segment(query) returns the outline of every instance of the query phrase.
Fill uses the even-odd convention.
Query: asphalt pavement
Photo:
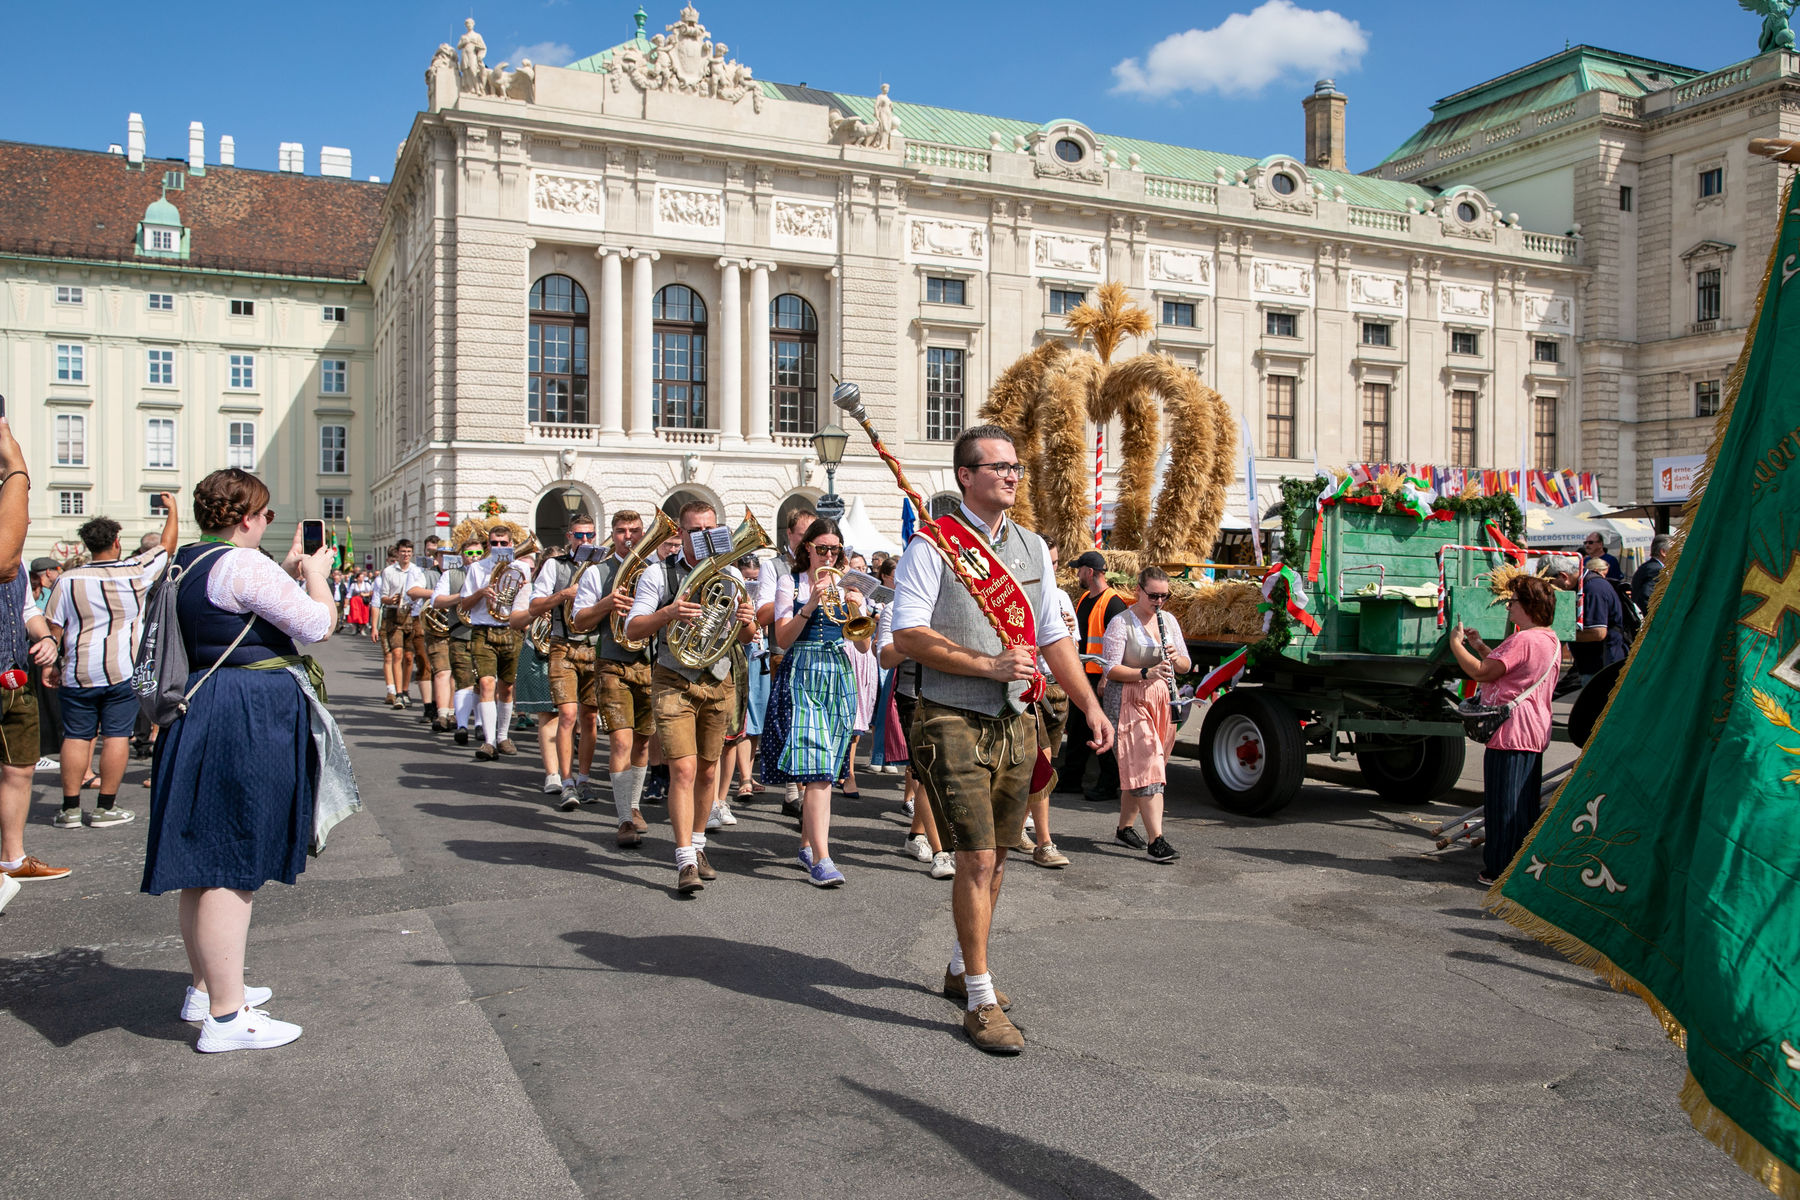
[[[11,1197],[666,1197],[816,1195],[835,1197],[1754,1197],[1766,1194],[1694,1132],[1677,1104],[1683,1061],[1643,1006],[1481,911],[1474,852],[1430,853],[1432,824],[1480,801],[1477,754],[1457,796],[1433,806],[1398,808],[1356,788],[1355,772],[1320,757],[1299,800],[1274,821],[1231,817],[1210,804],[1193,761],[1171,767],[1169,837],[1184,857],[1160,866],[1112,842],[1115,812],[1058,795],[1053,833],[1073,864],[1060,872],[1011,861],[993,935],[993,970],[1029,1043],[1019,1059],[984,1057],[962,1038],[959,1009],[936,993],[951,944],[950,887],[898,852],[905,830],[894,779],[863,772],[861,798],[835,802],[834,854],[849,883],[825,893],[801,881],[793,824],[759,802],[708,847],[721,878],[696,897],[678,900],[662,808],[641,850],[616,849],[610,801],[565,815],[544,794],[532,736],[516,757],[489,766],[381,703],[380,661],[366,640],[318,647],[366,801],[294,888],[271,883],[258,895],[248,978],[274,988],[273,1014],[305,1025],[305,1037],[278,1050],[199,1055],[177,1010],[187,978],[173,898],[140,894],[147,770],[135,762],[120,801],[141,819],[116,829],[55,830],[55,777],[40,772],[27,850],[75,872],[67,881],[30,884],[0,918],[0,1050],[8,1067],[0,1145],[0,1195]]]

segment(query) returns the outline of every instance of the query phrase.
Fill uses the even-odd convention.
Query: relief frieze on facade
[[[987,232],[983,226],[971,223],[931,218],[914,217],[909,219],[906,237],[907,256],[910,261],[933,261],[977,264],[985,263],[987,251]]]
[[[1350,303],[1353,308],[1365,308],[1404,315],[1406,308],[1406,282],[1403,276],[1353,271],[1349,274]]]
[[[1311,304],[1314,293],[1314,275],[1310,265],[1266,259],[1255,259],[1252,263],[1252,290],[1256,295],[1291,302]]]
[[[1212,256],[1206,252],[1152,245],[1147,250],[1147,271],[1149,281],[1153,284],[1204,292],[1211,292],[1214,281],[1214,266]]]
[[[774,238],[788,241],[816,243],[827,248],[835,244],[836,226],[836,211],[834,205],[777,197],[772,204],[772,230]]]
[[[531,220],[535,223],[557,224],[599,229],[604,228],[605,191],[603,182],[600,178],[543,171],[533,171],[531,181]]]
[[[1439,283],[1438,288],[1438,306],[1440,318],[1465,320],[1486,323],[1492,320],[1492,294],[1490,289],[1474,285],[1450,283]]]
[[[1536,331],[1566,333],[1573,333],[1572,298],[1546,293],[1527,293],[1524,297],[1523,324],[1526,329]]]
[[[674,236],[710,240],[722,240],[724,235],[724,205],[722,192],[659,183],[656,188],[655,207],[655,226],[658,233]]]
[[[1105,264],[1104,243],[1099,239],[1076,235],[1034,232],[1032,236],[1032,269],[1034,275],[1055,275],[1099,279],[1103,273]]]

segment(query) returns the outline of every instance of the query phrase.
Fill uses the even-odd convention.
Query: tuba
[[[709,558],[694,569],[683,584],[678,599],[700,604],[704,612],[693,621],[677,621],[668,625],[665,636],[671,654],[688,669],[708,669],[725,656],[737,638],[737,605],[749,599],[747,588],[739,578],[726,573],[727,568],[746,555],[773,544],[748,509],[743,523],[737,528],[729,551]]]
[[[677,532],[677,524],[665,513],[658,508],[652,528],[643,534],[624,560],[615,578],[614,593],[634,594],[640,576],[658,547]],[[632,640],[626,636],[626,609],[613,613],[610,619],[613,640],[624,650],[634,652],[643,650],[649,639]]]
[[[842,571],[835,568],[821,567],[816,573],[820,587],[819,611],[832,623],[842,626],[844,636],[851,641],[861,641],[873,635],[877,624],[875,619],[863,613],[858,605],[848,599],[841,587]]]
[[[507,563],[492,580],[494,594],[487,604],[488,615],[495,620],[505,624],[508,620],[514,600],[519,590],[529,582],[529,575],[519,560],[536,553],[540,548],[534,536],[528,534],[525,544],[514,548],[514,556],[511,562]]]

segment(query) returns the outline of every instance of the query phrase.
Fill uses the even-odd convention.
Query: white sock
[[[965,962],[962,947],[959,939],[953,939],[953,950],[949,966],[950,973],[954,975],[961,975],[965,973]]]
[[[698,851],[702,851],[706,848],[707,840],[705,833],[697,831],[691,835],[690,841],[693,848]]]
[[[498,737],[495,742],[509,738],[512,725],[513,702],[507,701],[498,703],[498,722],[497,727]]]
[[[9,871],[17,869],[23,865],[23,858],[18,860],[8,861],[0,861],[0,870],[4,870]]]
[[[456,691],[454,696],[455,706],[455,723],[460,728],[466,728],[473,713],[476,703],[476,694],[474,688],[464,688]]]
[[[983,1005],[996,1003],[995,995],[991,974],[984,973],[979,975],[966,974],[964,980],[968,995],[966,1006],[968,1011],[974,1011]]]
[[[452,709],[441,707],[437,709],[437,713],[440,720],[447,720],[453,717],[454,713]]]
[[[496,703],[491,701],[483,701],[478,703],[478,708],[483,735],[483,742],[496,746],[499,739],[493,734],[496,727]]]
[[[574,778],[578,785],[586,785],[590,780],[590,775],[586,773],[579,773]]]
[[[386,691],[389,697],[397,695],[395,685],[389,684],[386,687]]]
[[[693,846],[677,847],[675,851],[675,857],[678,870],[684,867],[697,866],[697,851]]]
[[[617,819],[621,823],[630,820],[632,812],[637,806],[643,783],[646,769],[641,767],[628,767],[612,777],[612,789]]]
[[[800,800],[800,787],[795,783],[789,782],[786,786],[785,792],[787,800],[798,803]]]

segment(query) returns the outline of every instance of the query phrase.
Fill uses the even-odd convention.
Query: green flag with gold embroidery
[[[1609,707],[1568,780],[1488,900],[1496,912],[1645,999],[1670,1035],[1686,1047],[1689,1075],[1682,1098],[1697,1127],[1776,1193],[1800,1198],[1800,964],[1800,284],[1800,215],[1785,191],[1776,243],[1751,332],[1728,384],[1704,484]]]

